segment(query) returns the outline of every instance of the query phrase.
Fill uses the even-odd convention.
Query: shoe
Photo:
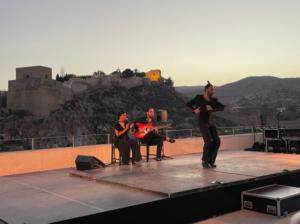
[[[136,164],[136,162],[134,161],[132,161],[132,164]]]
[[[175,139],[170,138],[168,141],[171,143],[175,143]]]
[[[209,164],[208,163],[203,161],[202,164],[203,168],[211,168]]]
[[[217,166],[217,165],[209,163],[209,166],[212,168],[216,168]]]
[[[129,162],[125,162],[127,163],[122,163],[122,165],[129,165]]]
[[[163,158],[160,157],[156,158],[156,161],[161,161],[162,159]]]

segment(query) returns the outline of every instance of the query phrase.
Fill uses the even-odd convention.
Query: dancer
[[[204,89],[204,93],[200,95],[196,95],[192,100],[187,103],[187,106],[192,109],[193,113],[198,114],[198,123],[204,142],[202,161],[202,166],[205,168],[214,168],[216,167],[215,163],[218,151],[220,144],[220,139],[218,135],[216,126],[211,118],[211,112],[222,111],[224,110],[224,105],[219,102],[218,99],[213,97],[214,92],[214,88],[212,84],[208,80],[208,82]]]

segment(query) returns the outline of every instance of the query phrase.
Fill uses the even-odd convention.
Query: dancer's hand
[[[209,111],[213,111],[214,110],[210,105],[206,105],[206,110]]]
[[[193,112],[196,114],[200,113],[200,108],[196,108]]]

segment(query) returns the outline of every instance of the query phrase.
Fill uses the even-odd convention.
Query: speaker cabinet
[[[76,166],[77,170],[86,170],[98,168],[102,166],[103,167],[105,167],[105,164],[100,160],[93,156],[79,155],[78,155],[75,161]]]

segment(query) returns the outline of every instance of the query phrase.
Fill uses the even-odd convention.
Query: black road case
[[[277,216],[285,216],[300,209],[300,188],[288,186],[273,184],[275,185],[270,185],[258,188],[245,191],[242,192],[242,208],[255,211]]]

